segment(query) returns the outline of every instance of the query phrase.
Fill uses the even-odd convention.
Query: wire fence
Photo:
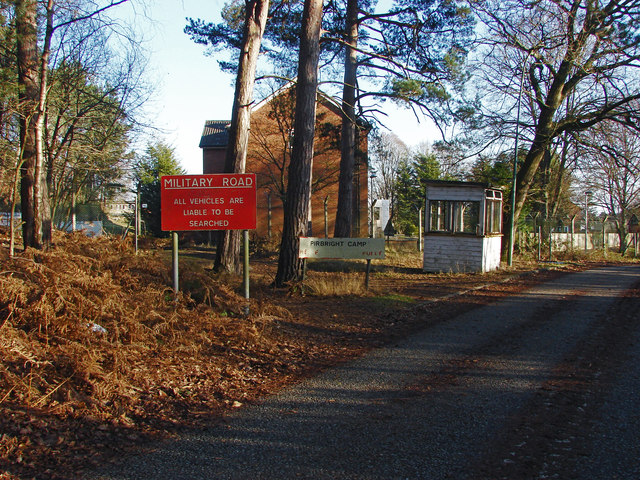
[[[516,247],[521,253],[537,251],[539,259],[544,256],[553,257],[552,253],[583,250],[587,252],[597,250],[606,251],[615,251],[623,253],[630,251],[634,256],[638,256],[638,243],[640,239],[638,233],[630,233],[625,225],[622,236],[618,230],[618,225],[615,221],[599,218],[589,219],[587,223],[581,218],[545,218],[528,216],[519,224],[516,239]]]

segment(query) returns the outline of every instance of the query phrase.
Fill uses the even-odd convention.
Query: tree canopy
[[[145,152],[137,157],[134,169],[134,180],[140,194],[140,203],[147,206],[141,209],[142,219],[145,223],[146,229],[156,236],[164,236],[161,227],[161,190],[160,177],[164,175],[182,175],[186,173],[176,158],[174,149],[166,143],[160,141],[147,146]]]
[[[640,126],[636,101],[640,96],[640,77],[636,74],[640,63],[640,36],[635,25],[640,14],[640,0],[612,1],[605,4],[583,0],[527,2],[520,0],[495,1],[490,0],[473,3],[485,27],[482,46],[478,51],[479,90],[484,100],[483,120],[494,141],[512,137],[517,121],[528,149],[518,170],[514,218],[519,216],[538,172],[546,158],[552,159],[551,152],[560,137],[587,130],[604,121],[618,122],[636,129]],[[518,98],[522,98],[522,115],[516,116]]]

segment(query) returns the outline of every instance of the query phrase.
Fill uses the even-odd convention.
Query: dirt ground
[[[134,257],[105,241],[98,248],[79,238],[61,240],[56,251],[46,254],[27,252],[19,259],[0,258],[0,280],[13,283],[0,284],[0,290],[30,291],[0,299],[0,331],[4,356],[0,388],[0,479],[46,478],[51,479],[78,478],[83,470],[108,461],[146,442],[175,433],[184,427],[213,422],[229,409],[239,408],[294,382],[415,331],[435,321],[487,304],[569,270],[585,268],[586,264],[526,264],[489,274],[424,274],[414,261],[392,260],[373,266],[369,290],[339,295],[314,294],[305,283],[279,290],[269,287],[275,274],[275,257],[252,258],[250,317],[241,315],[245,305],[237,277],[218,279],[213,283],[192,285],[202,272],[183,272],[185,288],[191,288],[191,295],[170,302],[165,257],[158,254]],[[346,266],[346,271],[329,271],[324,264],[308,265],[307,280],[325,280],[328,285],[348,277],[356,284],[364,282],[364,264]],[[88,316],[107,332],[98,339],[84,327],[71,349],[71,338]],[[185,253],[184,262],[208,269],[208,253],[195,249]],[[54,307],[45,329],[30,307],[46,313],[49,300]],[[89,368],[69,352],[90,352],[97,357]],[[73,296],[84,297],[76,300],[60,284],[75,281]],[[139,290],[141,283],[155,286],[143,295]],[[86,281],[77,280],[86,272],[92,272]],[[96,284],[105,290],[95,297]],[[397,258],[417,257],[403,252]],[[119,312],[105,312],[104,304]],[[125,316],[134,326],[124,326]],[[65,252],[64,262],[55,256]]]

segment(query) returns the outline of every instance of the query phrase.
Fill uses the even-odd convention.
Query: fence
[[[615,250],[620,251],[620,236],[618,232],[616,223],[608,220],[598,219],[589,220],[586,234],[584,221],[573,221],[566,219],[541,219],[534,217],[526,217],[520,225],[516,239],[516,244],[521,252],[538,250],[539,258],[542,250],[548,251],[550,257],[553,252],[564,252],[570,250],[582,250],[586,251],[601,250]],[[634,255],[638,256],[638,234],[627,233],[623,239],[625,249],[631,249]]]
[[[11,219],[10,213],[6,212],[0,212],[0,226],[7,227],[10,225],[10,217]],[[14,225],[18,225],[19,226],[21,222],[21,213],[19,212],[15,212],[14,215]]]

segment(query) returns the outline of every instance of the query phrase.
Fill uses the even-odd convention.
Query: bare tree
[[[310,176],[313,156],[318,78],[318,70],[323,4],[322,0],[305,0],[298,67],[298,77],[294,126],[294,140],[288,178],[288,187],[282,238],[275,284],[279,288],[291,281],[298,279],[301,272],[301,261],[298,257],[299,237],[306,233],[310,193]]]
[[[48,246],[51,242],[52,224],[44,149],[44,136],[49,90],[49,74],[52,50],[57,34],[59,46],[69,42],[79,45],[88,37],[82,35],[76,38],[69,34],[75,25],[94,20],[113,7],[127,2],[129,0],[110,0],[101,4],[90,1],[68,1],[46,0],[41,7],[44,20],[42,32],[38,21],[39,5],[36,0],[15,0],[14,8],[16,31],[16,56],[18,68],[18,84],[20,88],[21,122],[20,149],[22,153],[21,188],[21,203],[23,219],[23,245],[39,248]]]
[[[253,124],[251,128],[251,139],[253,147],[249,154],[250,162],[254,161],[259,172],[258,185],[277,196],[284,205],[286,201],[287,189],[287,176],[290,162],[294,128],[293,127],[296,92],[296,84],[291,84],[272,93],[267,102],[256,114],[265,115],[267,120]],[[340,129],[326,120],[325,114],[320,113],[316,115],[316,142],[314,149],[313,169],[311,189],[312,195],[320,192],[334,184],[340,167],[339,159],[335,158],[335,150],[340,138]],[[329,102],[329,100],[319,96],[318,103]]]
[[[584,155],[580,162],[586,187],[594,192],[594,201],[605,210],[610,218],[614,219],[619,239],[620,251],[623,255],[627,248],[628,222],[632,214],[632,208],[640,202],[640,140],[637,133],[615,122],[604,122],[583,135],[581,143]]]
[[[530,145],[517,177],[514,217],[517,221],[539,168],[555,139],[566,133],[584,131],[605,120],[611,120],[639,127],[638,112],[633,103],[640,95],[640,83],[637,73],[640,57],[640,37],[631,33],[640,12],[640,0],[613,0],[604,4],[587,0],[542,1],[533,3],[518,0],[496,1],[490,0],[473,4],[486,26],[486,49],[479,59],[483,67],[488,109],[485,113],[492,131],[508,136],[519,119],[521,131]],[[515,114],[521,90],[523,113],[518,120]],[[490,102],[491,89],[495,94]]]
[[[395,190],[401,165],[409,163],[411,154],[408,148],[395,134],[387,133],[383,133],[372,138],[370,151],[371,159],[372,175],[375,171],[375,177],[371,180],[372,186],[371,198],[373,202],[374,197],[392,200],[395,196]]]

